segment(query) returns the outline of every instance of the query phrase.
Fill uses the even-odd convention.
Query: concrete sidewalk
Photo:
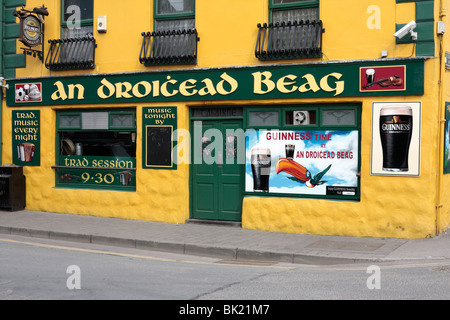
[[[0,234],[8,234],[32,237],[135,248],[140,249],[218,258],[226,260],[251,260],[311,264],[332,264],[366,262],[441,259],[450,259],[450,231],[430,239],[357,238],[353,237],[290,234],[250,230],[246,230],[239,227],[207,224],[174,224],[77,215],[29,211],[25,210],[13,212],[0,211]]]

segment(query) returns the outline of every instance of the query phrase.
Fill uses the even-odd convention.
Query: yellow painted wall
[[[440,199],[439,203],[440,207],[438,212],[437,219],[438,231],[441,232],[450,227],[450,197],[448,196],[450,192],[450,174],[444,174],[439,182],[440,182],[440,191],[439,195]],[[440,124],[442,132],[441,141],[442,146],[444,143],[444,132],[445,126],[444,127],[445,114],[445,102],[450,102],[450,90],[447,89],[450,87],[450,68],[446,68],[442,65],[443,88],[441,106]],[[440,0],[439,2],[440,8],[438,12],[441,16],[441,20],[445,22],[447,29],[447,31],[440,40],[440,45],[442,45],[442,51],[450,52],[450,37],[448,34],[448,28],[450,25],[450,2],[447,0]],[[442,169],[443,164],[441,161],[440,165]]]
[[[285,232],[336,235],[412,238],[430,237],[436,235],[436,208],[440,158],[439,129],[438,87],[439,59],[428,59],[425,64],[425,94],[421,96],[314,99],[289,100],[289,104],[302,103],[362,103],[361,150],[361,198],[359,202],[267,197],[245,197],[243,204],[243,228]],[[268,0],[196,0],[196,25],[200,38],[197,68],[351,60],[380,58],[382,50],[388,50],[388,58],[411,56],[413,44],[395,45],[395,23],[406,23],[415,18],[415,8],[411,3],[397,4],[392,0],[365,1],[357,0],[320,0],[320,16],[324,23],[323,58],[295,60],[259,62],[254,54],[258,23],[268,22]],[[189,164],[178,165],[177,170],[162,170],[142,169],[141,131],[143,106],[178,106],[178,128],[189,129],[189,107],[201,105],[242,105],[263,104],[272,105],[288,103],[284,100],[262,101],[234,101],[191,103],[161,103],[72,106],[79,108],[118,107],[135,107],[137,123],[137,175],[136,192],[127,192],[54,188],[55,138],[56,107],[41,107],[41,167],[24,167],[27,178],[27,209],[180,223],[189,218]],[[153,27],[153,2],[148,0],[133,1],[124,9],[124,3],[117,1],[95,0],[94,17],[94,33],[98,46],[96,50],[96,70],[50,72],[35,58],[27,57],[27,68],[17,70],[17,78],[32,77],[181,69],[192,66],[172,66],[144,67],[138,60],[142,38],[141,32],[151,31]],[[386,177],[370,175],[372,103],[378,101],[422,101],[421,160],[420,177]],[[60,38],[60,0],[52,0],[45,3],[50,14],[46,19],[46,39]],[[3,163],[12,163],[11,128],[11,109],[3,104]],[[441,219],[441,229],[450,224],[449,197],[444,197]],[[104,34],[98,34],[95,27],[96,17],[107,15],[108,31]],[[41,0],[27,0],[27,7],[31,8],[43,5]],[[450,174],[442,178],[444,190],[450,189]],[[448,86],[450,79],[447,72],[444,78]],[[448,89],[444,97],[450,101]],[[439,0],[434,11],[439,12]]]

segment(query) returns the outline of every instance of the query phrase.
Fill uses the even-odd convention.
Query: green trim
[[[65,188],[122,191],[136,191],[136,165],[137,157],[99,156],[98,157],[85,155],[81,156],[68,156],[60,154],[60,132],[114,132],[127,131],[136,132],[136,111],[134,108],[112,109],[107,109],[97,108],[99,109],[56,110],[55,158],[56,167],[52,167],[55,169],[55,188],[63,189]],[[104,130],[90,130],[82,129],[81,114],[88,112],[108,112],[108,129]],[[90,164],[92,160],[105,161],[120,161],[133,162],[133,168],[102,167],[99,163],[98,168],[75,166],[69,166],[62,168],[59,166],[64,166],[62,158],[70,158],[76,161],[80,161],[86,159]],[[133,127],[111,127],[111,114],[134,114],[134,123]],[[66,115],[80,115],[80,126],[76,128],[60,126],[60,117]],[[129,185],[122,185],[120,179],[120,171],[132,171],[131,182]],[[61,179],[64,174],[74,175],[77,179],[75,183]],[[80,174],[76,174],[82,170],[86,178],[89,174],[89,180],[84,182]]]
[[[293,3],[277,4],[274,3],[274,0],[270,0],[269,3],[269,8],[272,9],[280,9],[284,10],[302,8],[315,7],[319,6],[319,0],[302,1],[297,3]]]
[[[319,11],[318,12],[320,18],[320,13],[319,0],[304,1],[300,3],[277,4],[273,4],[273,0],[269,0],[269,23],[273,23],[273,12],[276,11],[282,11],[300,9],[312,8],[317,7]],[[321,54],[317,56],[318,57],[320,57],[323,55]],[[310,57],[316,57],[316,56],[307,56]],[[293,58],[289,58],[287,59],[291,59]]]
[[[13,7],[26,6],[26,0],[4,0],[4,7]]]
[[[177,160],[177,154],[174,154],[178,141],[178,137],[176,134],[178,119],[177,106],[168,106],[166,107],[143,107],[142,112],[142,169],[155,169],[176,170],[178,161],[174,162],[174,157]],[[170,128],[171,132],[171,138],[172,140],[170,144],[171,148],[171,164],[148,164],[148,151],[152,146],[152,141],[148,136],[148,127],[161,128]],[[161,141],[156,144],[159,145]]]
[[[265,129],[263,128],[272,129],[276,129],[282,126],[282,116],[279,111],[282,109],[276,107],[272,107],[274,106],[258,108],[259,107],[255,106],[256,108],[244,108],[244,126],[247,130],[248,128],[257,129]],[[278,124],[276,125],[251,125],[250,122],[250,112],[278,112]]]
[[[420,2],[431,1],[429,0],[396,0],[396,3],[403,3],[416,2]],[[433,1],[435,0],[431,0]]]
[[[66,22],[65,18],[64,17],[65,12],[64,11],[64,1],[66,0],[60,0],[60,14],[61,20],[60,18],[61,23],[60,32],[60,37],[62,40],[63,34],[63,29],[64,29],[68,28],[65,26]],[[92,19],[80,20],[80,26],[94,26],[94,19],[92,16]],[[94,8],[94,0],[92,0],[93,2],[93,10]],[[93,13],[94,15],[94,10]]]
[[[15,101],[15,90],[6,90],[7,106],[34,106],[84,104],[105,104],[118,103],[155,102],[233,100],[262,100],[275,99],[374,96],[422,95],[424,91],[424,64],[425,58],[404,59],[366,60],[337,63],[322,63],[275,65],[197,69],[166,70],[149,72],[84,75],[19,79],[11,79],[9,83],[10,87],[23,83],[36,82],[42,83],[42,102],[29,101],[25,103]],[[406,69],[406,90],[374,91],[367,91],[361,90],[359,80],[361,76],[361,68],[381,66],[397,66],[404,65]],[[139,92],[138,96],[133,94],[133,90],[129,90],[130,97],[114,95],[115,83],[124,82],[129,84]],[[58,94],[68,94],[69,86],[75,84],[84,87],[83,96],[80,100],[76,94],[64,100]],[[309,88],[307,82],[314,81],[320,87],[322,79],[328,81],[328,85],[315,91]],[[152,85],[153,90],[146,92],[141,82]],[[184,94],[179,90],[182,84],[184,89],[188,88],[188,94]],[[314,79],[308,80],[303,77],[309,73]],[[99,97],[98,92],[103,92],[107,96]],[[306,91],[300,91],[299,86],[305,86]],[[282,87],[289,92],[284,93],[278,89]],[[281,79],[281,87],[277,88],[276,84]],[[267,88],[267,83],[271,83],[271,88]]]
[[[335,131],[358,131],[358,171],[361,172],[361,135],[362,129],[361,125],[362,109],[362,105],[357,103],[326,103],[322,104],[294,104],[270,106],[259,105],[243,106],[238,106],[243,108],[243,130],[252,129],[266,129],[271,130],[275,129],[284,130],[325,130],[329,129]],[[359,176],[355,196],[321,195],[287,194],[281,193],[260,193],[248,192],[243,189],[243,197],[263,197],[282,198],[305,199],[317,199],[334,200],[352,202],[359,202],[361,195],[361,180]],[[329,125],[322,125],[321,111],[332,109],[350,109],[355,110],[355,125],[345,125],[341,126]],[[279,123],[279,127],[273,126],[269,127],[257,126],[249,126],[249,122],[248,115],[250,111],[280,111]],[[299,126],[285,124],[285,112],[294,110],[312,110],[316,111],[316,124]],[[192,219],[193,205],[193,164],[194,157],[191,152],[190,178],[189,176],[189,201],[190,216]],[[192,134],[193,130],[193,121],[214,120],[210,118],[192,118],[194,108],[189,108],[189,129]],[[242,179],[242,185],[245,186],[245,170]],[[218,120],[228,120],[229,118],[223,117],[214,119]],[[199,107],[203,109],[208,107]]]
[[[194,0],[193,7],[193,12],[171,13],[173,14],[158,14],[157,11],[158,0],[154,0],[156,1],[153,1],[153,13],[154,11],[153,20],[153,30],[156,31],[156,21],[175,20],[183,20],[194,19],[195,21],[195,15],[196,5],[195,0]]]
[[[418,40],[414,42],[409,34],[401,39],[396,38],[396,44],[406,44],[415,43],[415,56],[435,56],[435,33],[434,31],[435,27],[434,0],[396,0],[396,3],[408,3],[415,2],[415,19],[417,26],[414,31],[418,33]],[[403,27],[406,24],[396,24],[396,31]]]
[[[2,8],[0,8],[0,14],[1,28],[3,31],[1,40],[2,44],[0,48],[1,61],[0,62],[0,74],[6,78],[16,78],[16,68],[26,68],[26,56],[23,54],[17,54],[16,41],[20,35],[20,24],[16,22],[16,17],[14,17],[12,13],[16,10],[17,7],[26,5],[26,0],[2,0]]]

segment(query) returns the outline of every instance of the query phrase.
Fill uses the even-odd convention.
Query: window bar
[[[79,64],[82,66],[87,66],[89,63],[89,56],[90,42],[88,37],[84,37],[86,38],[79,39],[79,42],[82,44],[77,46],[78,48],[80,59],[79,60]],[[77,55],[74,56],[77,57]]]
[[[66,43],[68,43],[68,57],[67,61],[70,66],[74,66],[77,65],[76,60],[77,55],[76,55],[83,45],[83,42],[81,42],[81,44],[79,39],[67,39]]]
[[[293,26],[293,36],[292,34],[293,42],[293,49],[292,53],[293,55],[297,55],[301,53],[301,45],[302,37],[299,31],[301,30],[301,28],[300,24],[296,21],[294,21]]]
[[[175,39],[180,39],[179,34],[180,36],[180,31],[176,31],[174,30],[170,32],[169,31],[168,40],[168,46],[166,47],[167,55],[166,53],[166,58],[169,62],[172,59],[176,58],[178,55],[177,56],[178,51],[179,41],[175,41]]]
[[[266,38],[268,30],[268,26],[265,22],[263,25],[264,33],[262,36],[262,44],[261,42],[260,52],[262,56],[264,56],[268,53],[264,50],[265,46]]]
[[[155,39],[155,32],[152,32],[149,36],[148,42],[149,41],[150,50],[148,56],[145,57],[147,61],[147,62],[151,62],[152,60],[153,55],[154,57],[154,52],[156,48],[157,44],[157,39]]]
[[[143,37],[143,41],[141,46],[140,55],[140,59],[139,57],[140,63],[144,63],[147,56],[147,55],[150,42],[149,40],[150,34],[149,32],[145,33],[146,32],[142,32],[141,35]]]
[[[269,59],[288,58],[296,58],[316,56],[320,55],[322,51],[322,35],[324,32],[322,20],[301,20],[300,21],[286,22],[257,25],[259,29],[256,43],[255,52],[256,57],[261,60]]]

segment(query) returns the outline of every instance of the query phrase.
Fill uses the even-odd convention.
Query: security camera
[[[417,32],[413,32],[413,31],[416,27],[417,23],[413,20],[407,24],[396,32],[394,35],[396,38],[401,39],[410,32],[413,41],[417,40]]]

